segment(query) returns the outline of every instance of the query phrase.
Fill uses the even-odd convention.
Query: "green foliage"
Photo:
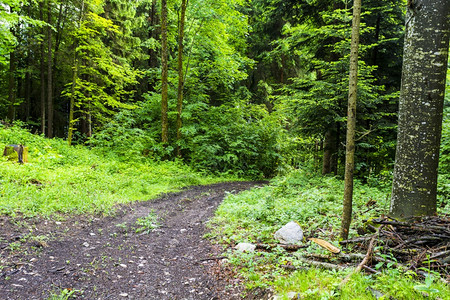
[[[343,186],[342,181],[332,177],[325,177],[319,176],[309,169],[292,171],[289,175],[275,178],[270,186],[245,192],[238,195],[229,195],[219,208],[213,222],[225,237],[238,243],[249,239],[254,240],[271,241],[272,233],[288,222],[294,220],[309,232],[315,232],[320,228],[327,228],[327,239],[338,235],[342,208]],[[367,210],[365,214],[358,213],[353,216],[356,224],[359,220],[367,219],[374,215],[379,215],[388,209],[387,196],[389,192],[366,186],[356,182],[354,200],[355,210]],[[366,204],[374,199],[378,204],[374,209],[364,209]],[[350,233],[355,234],[355,227],[352,227]]]
[[[145,217],[139,218],[138,218],[135,224],[139,227],[136,229],[136,233],[141,233],[148,234],[160,226],[159,222],[158,217],[153,210]]]
[[[11,143],[21,143],[29,147],[29,163],[21,165],[7,161],[4,157],[0,161],[0,214],[13,215],[20,213],[27,216],[73,213],[77,214],[88,213],[96,213],[109,214],[113,213],[117,204],[140,200],[149,200],[164,192],[173,191],[189,185],[211,183],[220,180],[197,173],[178,162],[156,162],[142,157],[138,159],[134,156],[122,157],[99,148],[91,150],[81,146],[70,147],[61,139],[47,139],[30,133],[16,126],[8,128],[0,127],[0,149]]]
[[[342,272],[321,270],[312,268],[306,271],[295,272],[285,277],[278,278],[274,283],[276,292],[286,297],[287,293],[295,291],[301,299],[380,299],[381,296],[384,299],[394,298],[397,299],[445,299],[450,296],[450,289],[443,283],[436,280],[436,278],[426,279],[424,285],[410,276],[400,274],[397,270],[393,269],[388,270],[377,275],[369,275],[357,274],[352,276],[349,283],[340,290],[337,288],[343,277],[345,277],[347,272]],[[422,291],[421,292],[422,287],[428,287]]]
[[[83,294],[82,291],[78,290],[68,289],[63,289],[57,292],[51,292],[49,297],[48,300],[64,300],[73,299],[77,298],[77,295],[80,296]]]
[[[224,105],[217,107],[187,107],[186,115],[191,115],[191,119],[186,118],[186,123],[182,130],[183,137],[182,148],[187,150],[190,163],[200,169],[211,170],[215,172],[231,172],[246,176],[257,177],[264,176],[268,177],[274,174],[281,162],[278,146],[278,140],[282,135],[281,124],[262,107],[249,106],[244,103],[237,103],[233,105]]]

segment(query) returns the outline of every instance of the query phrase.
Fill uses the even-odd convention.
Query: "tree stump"
[[[26,147],[20,144],[15,144],[11,145],[6,145],[2,156],[6,156],[8,160],[13,160],[18,162],[19,163],[27,163],[28,161],[28,147]]]

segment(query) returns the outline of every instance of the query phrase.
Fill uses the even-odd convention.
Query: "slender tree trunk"
[[[161,38],[162,52],[161,59],[162,67],[161,65],[162,71],[161,77],[162,83],[161,98],[162,128],[162,143],[166,145],[168,142],[168,52],[167,29],[167,0],[161,0]]]
[[[155,26],[156,26],[158,21],[157,14],[156,4],[156,0],[153,0],[151,5],[150,14],[150,25],[151,29],[149,32],[149,39],[153,39],[157,37],[157,34]],[[149,54],[148,67],[153,68],[157,66],[157,59],[156,54],[154,49],[150,48],[148,54]]]
[[[71,93],[69,111],[69,121],[68,136],[67,141],[70,146],[72,141],[73,136],[74,126],[74,116],[75,90],[77,78],[78,64],[78,62],[76,58],[75,59],[73,73],[73,78],[72,82]]]
[[[72,81],[71,94],[69,108],[69,123],[68,136],[67,140],[69,145],[71,145],[73,137],[74,125],[74,116],[75,100],[75,96],[76,84],[78,77],[78,60],[77,51],[78,43],[76,40],[74,43],[74,59],[73,76]],[[84,0],[81,3],[81,5],[80,14],[78,22],[78,29],[80,29],[82,25],[84,13]]]
[[[31,51],[28,51],[27,54],[25,61],[26,68],[25,79],[24,95],[25,109],[25,120],[28,122],[30,120],[31,110],[31,96],[30,98],[32,81],[31,78],[31,70],[30,72],[31,66],[31,60],[30,62]]]
[[[335,140],[336,138],[334,130],[333,131],[330,127],[327,131],[324,138],[323,152],[322,165],[322,175],[324,175],[332,173],[333,169],[333,164],[334,160],[333,159],[336,155],[336,150],[335,148],[336,144]]]
[[[53,87],[52,76],[52,66],[53,68],[52,59],[52,31],[51,27],[48,27],[48,33],[47,56],[47,95],[48,115],[47,136],[52,139],[53,135],[53,95],[52,91]],[[51,12],[51,0],[48,0],[48,15],[47,24],[51,24],[52,17]]]
[[[181,5],[181,13],[179,25],[178,48],[178,82],[177,105],[177,122],[176,126],[177,136],[177,156],[181,158],[181,152],[179,143],[181,139],[181,133],[182,121],[181,117],[183,100],[183,89],[184,85],[183,66],[183,43],[184,35],[185,17],[186,9],[187,5],[186,0],[182,0]]]
[[[381,18],[381,14],[378,14],[376,23],[375,32],[375,43],[378,44],[379,42],[380,28]],[[379,46],[377,45],[373,48],[372,57],[372,65],[377,65],[377,61],[379,49]]]
[[[399,106],[398,134],[390,212],[391,216],[401,218],[424,215],[434,215],[436,211],[436,196],[439,155],[442,126],[444,94],[448,59],[450,28],[450,0],[425,0],[419,2],[411,1],[407,9],[401,92]]]
[[[347,125],[346,150],[345,181],[344,191],[343,212],[341,227],[340,237],[345,240],[348,236],[352,215],[353,178],[354,168],[355,138],[356,116],[357,89],[358,69],[358,59],[359,37],[361,6],[361,0],[355,0],[353,3],[353,12],[352,31],[351,44],[350,63],[349,86],[348,102]]]
[[[41,133],[45,135],[46,129],[46,110],[45,87],[45,48],[44,41],[41,41],[40,46],[41,57],[40,58],[40,92],[41,110],[40,115],[41,113]],[[40,20],[44,21],[44,15],[43,11],[44,7],[44,2],[39,2],[40,14]],[[45,36],[44,27],[42,30],[42,35]]]
[[[16,59],[15,50],[14,50],[10,52],[10,60],[8,78],[8,112],[7,117],[9,121],[14,121],[15,117],[15,95],[16,91],[15,84],[16,62]]]
[[[31,64],[31,60],[32,50],[29,46],[26,52],[25,63],[26,72],[25,70],[25,84],[24,91],[25,113],[25,118],[26,122],[30,122],[31,112],[31,96],[32,84],[31,71],[32,67]],[[31,5],[29,2],[26,6],[27,15],[31,17]],[[31,39],[31,35],[27,35],[27,39]]]

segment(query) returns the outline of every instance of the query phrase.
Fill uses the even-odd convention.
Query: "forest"
[[[37,240],[44,250],[58,235],[36,229],[49,220],[69,224],[81,216],[89,220],[120,215],[121,208],[193,186],[229,183],[252,181],[258,186],[239,193],[228,192],[208,223],[207,239],[223,248],[217,261],[230,277],[239,278],[240,298],[256,299],[370,299],[450,299],[449,274],[450,251],[450,79],[449,66],[450,2],[443,0],[300,0],[1,0],[0,11],[0,149],[6,149],[0,163],[0,243],[0,283],[11,279],[15,256],[27,261]],[[87,292],[87,286],[43,286],[37,299],[93,299],[105,294]],[[302,227],[305,238],[298,245],[279,244],[273,233],[292,220]],[[153,235],[164,218],[157,213],[119,227],[127,234],[143,232]],[[0,288],[0,296],[19,299],[23,292]],[[235,251],[240,242],[255,244],[256,251]],[[19,229],[28,237],[14,241],[12,232]],[[145,295],[126,292],[140,300]],[[182,292],[167,299],[185,296]]]

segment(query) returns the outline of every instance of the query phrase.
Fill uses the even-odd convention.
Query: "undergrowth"
[[[323,177],[305,169],[294,171],[289,176],[275,178],[270,185],[243,192],[237,195],[228,195],[210,223],[212,230],[209,236],[229,247],[226,254],[229,262],[244,279],[248,290],[255,288],[270,288],[284,299],[291,299],[293,294],[301,299],[375,299],[379,297],[399,299],[450,299],[450,288],[440,280],[440,275],[425,269],[429,275],[423,282],[415,272],[397,269],[392,265],[386,266],[376,265],[379,273],[375,275],[368,275],[364,273],[353,275],[350,281],[342,288],[338,288],[341,282],[352,270],[324,270],[311,267],[302,261],[304,254],[330,254],[326,250],[312,242],[307,248],[292,252],[288,252],[279,246],[269,251],[241,252],[234,250],[233,246],[240,242],[261,243],[268,244],[277,242],[273,237],[274,232],[290,221],[295,220],[302,228],[306,239],[312,237],[324,239],[339,247],[338,240],[342,212],[343,182],[333,177]],[[389,194],[388,184],[384,189],[367,186],[356,181],[353,204],[353,219],[349,237],[355,237],[358,231],[364,230],[364,220],[378,217],[388,212]]]
[[[162,193],[174,191],[187,186],[212,183],[232,179],[228,178],[213,177],[197,172],[177,161],[155,161],[138,156],[130,149],[130,156],[119,156],[100,148],[91,149],[81,146],[68,146],[66,142],[60,139],[46,139],[41,136],[34,135],[16,126],[7,128],[0,126],[0,149],[9,144],[23,144],[28,147],[29,155],[29,162],[24,164],[8,161],[4,156],[0,160],[0,214],[14,216],[18,214],[25,216],[61,214],[73,213],[77,214],[90,213],[110,214],[114,212],[114,207],[118,204],[141,200],[149,200]]]

